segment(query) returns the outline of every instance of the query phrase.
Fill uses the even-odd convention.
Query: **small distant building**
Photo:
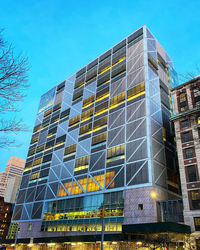
[[[10,203],[5,202],[3,197],[0,197],[0,239],[6,239],[7,233],[8,235],[9,226],[11,221],[12,211],[12,204]]]
[[[175,113],[172,119],[174,123],[175,127],[176,139],[181,181],[183,202],[184,206],[184,218],[185,224],[190,225],[193,232],[197,235],[197,231],[200,231],[200,76],[199,76],[187,82],[172,89],[174,104]]]
[[[4,198],[5,202],[14,203],[15,203],[16,198],[18,190],[20,185],[21,177],[19,176],[14,176],[16,177],[9,178],[7,182],[7,185],[5,191]]]
[[[24,167],[25,164],[25,160],[15,156],[12,156],[8,162],[6,168],[6,170],[0,173],[0,196],[4,197],[7,202],[12,202],[9,200],[10,198],[5,197],[5,191],[9,180],[16,177],[17,177],[21,178],[15,181],[14,180],[10,182],[10,183],[14,181],[16,183],[13,185],[17,185],[18,182],[20,182]],[[18,190],[20,183],[13,189],[15,196],[13,199],[14,201],[15,203],[16,193]],[[12,196],[10,193],[10,188],[9,186],[9,190],[6,191],[7,195]]]
[[[6,184],[7,175],[5,171],[1,172],[0,173],[0,196],[3,197],[5,192]]]

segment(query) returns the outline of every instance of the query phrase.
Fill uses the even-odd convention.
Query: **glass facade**
[[[173,131],[170,122],[170,94],[169,90],[170,80],[169,71],[175,75],[171,60],[148,29],[144,26],[135,32],[42,96],[34,128],[23,176],[13,217],[14,222],[42,220],[42,231],[101,230],[95,227],[100,221],[99,214],[101,208],[106,208],[105,221],[108,231],[114,228],[117,232],[123,224],[125,196],[125,190],[137,188],[143,186],[154,186],[161,187],[174,193],[178,193],[176,176],[177,171],[174,161]],[[109,230],[108,224],[113,225]]]

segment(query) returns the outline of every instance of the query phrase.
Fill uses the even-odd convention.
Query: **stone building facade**
[[[174,123],[176,136],[177,149],[179,165],[182,191],[182,195],[184,207],[184,218],[185,224],[190,225],[193,232],[200,231],[200,76],[199,76],[187,82],[172,89],[174,105],[174,109],[175,113],[172,117]]]

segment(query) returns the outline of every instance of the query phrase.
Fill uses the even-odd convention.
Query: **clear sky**
[[[51,88],[56,85],[115,44],[144,24],[148,27],[173,60],[176,71],[183,74],[190,71],[194,71],[196,65],[200,65],[200,18],[199,14],[200,4],[200,0],[170,0],[166,1],[158,0],[113,0],[109,1],[82,0],[7,0],[0,3],[0,27],[5,29],[4,34],[5,38],[14,45],[17,52],[23,51],[28,56],[31,69],[29,73],[29,83],[31,86],[21,108],[21,112],[15,116],[23,119],[32,131],[41,95]],[[31,133],[22,133],[16,136],[16,138],[21,146],[17,148],[10,148],[10,150],[0,149],[0,171],[3,171],[9,158],[14,155],[25,159],[27,154],[30,141]]]

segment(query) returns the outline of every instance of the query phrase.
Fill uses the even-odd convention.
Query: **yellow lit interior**
[[[88,110],[85,112],[81,114],[81,122],[87,121],[88,120],[92,117],[94,109],[93,108],[89,110]]]
[[[125,102],[125,93],[126,92],[122,93],[116,96],[110,100],[110,109],[112,109],[116,107]]]
[[[100,185],[103,189],[105,185],[105,178],[104,174],[99,175],[93,176],[93,178],[89,177],[88,180],[88,187],[87,184],[87,177],[82,179],[79,179],[78,182],[82,187],[86,192],[86,185],[87,187],[87,192],[92,192],[97,191],[101,189],[100,187]],[[63,183],[65,187],[70,194],[70,191],[72,195],[83,193],[83,191],[75,181],[73,183],[73,187],[71,181],[67,181],[69,182]],[[106,172],[106,185],[108,185],[110,181],[114,178],[115,172],[116,171]],[[61,184],[59,188],[58,197],[68,196],[67,195],[67,193],[63,188]],[[113,182],[110,187],[114,187],[114,180]],[[96,181],[96,182],[92,179],[94,178]],[[71,187],[72,185],[72,189],[71,191]],[[97,184],[98,182],[99,184],[99,185]]]
[[[109,96],[109,93],[108,92],[103,95],[97,98],[96,101],[97,102],[104,99]]]
[[[121,58],[116,62],[111,66],[114,66],[118,64],[123,61],[126,57],[127,56],[125,56]]]
[[[106,67],[102,70],[101,71],[99,74],[100,75],[107,71],[112,67],[110,65]]]

